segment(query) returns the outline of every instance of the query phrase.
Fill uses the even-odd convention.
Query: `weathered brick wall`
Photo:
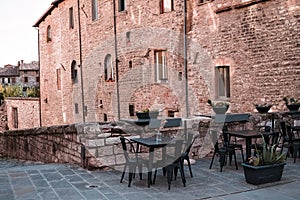
[[[188,1],[187,7],[188,55],[188,88],[190,115],[201,113],[211,113],[211,108],[206,104],[208,98],[215,98],[215,66],[222,65],[229,65],[231,85],[230,112],[251,112],[255,110],[253,103],[263,101],[274,103],[273,110],[286,110],[281,97],[289,95],[299,97],[300,90],[299,61],[299,7],[296,0],[270,0],[266,1],[252,0],[234,0],[230,1],[218,0],[200,4],[198,0]],[[73,60],[80,64],[79,35],[77,1],[73,0],[66,0],[58,5],[39,27],[41,58],[41,95],[42,125],[64,124],[82,122],[84,115],[87,122],[102,121],[105,113],[109,120],[117,120],[117,89],[116,82],[104,82],[104,59],[107,54],[111,54],[115,65],[113,9],[112,1],[108,0],[102,1],[99,7],[99,19],[93,22],[91,18],[91,1],[82,0],[80,9],[82,57],[82,66],[78,68],[78,79],[77,83],[72,83],[70,67]],[[129,118],[129,104],[136,105],[136,108],[157,106],[165,109],[178,110],[179,116],[185,116],[185,80],[180,80],[179,76],[185,77],[183,65],[183,38],[181,34],[183,29],[183,2],[175,1],[174,11],[160,14],[159,9],[159,1],[147,1],[133,0],[127,2],[126,12],[116,12],[118,55],[121,118]],[[155,84],[154,49],[166,49],[169,53],[167,62],[170,70],[170,78],[168,83]],[[74,29],[69,29],[69,7],[74,7],[74,14],[75,24]],[[61,69],[62,90],[56,90],[56,69]],[[53,38],[51,42],[46,43],[46,31],[49,24],[52,28]],[[87,113],[82,114],[82,91],[83,86],[83,95]],[[155,86],[155,95],[151,93],[153,85]],[[75,112],[75,104],[78,104],[78,113]],[[127,37],[130,31],[130,43]],[[128,64],[132,60],[132,69]],[[81,71],[83,76],[81,84]],[[100,99],[103,103],[101,108]]]
[[[39,98],[19,98],[7,97],[9,98],[5,98],[5,103],[7,114],[7,123],[9,130],[18,129],[22,129],[38,127],[40,126],[40,115]],[[15,119],[14,120],[13,108],[17,108],[17,128],[14,128],[13,124]]]
[[[198,41],[207,51],[211,56],[214,61],[215,65],[230,65],[231,69],[231,97],[230,99],[232,112],[251,112],[255,109],[252,103],[263,101],[270,102],[274,105],[271,109],[281,111],[286,109],[282,100],[283,96],[292,96],[299,97],[300,93],[299,58],[300,48],[299,43],[300,39],[299,30],[299,2],[292,0],[284,1],[280,0],[264,1],[255,1],[253,0],[245,1],[242,5],[240,1],[225,1],[217,1],[193,7],[195,13],[193,23],[193,27],[207,27],[205,28],[193,29],[193,32],[189,34]]]

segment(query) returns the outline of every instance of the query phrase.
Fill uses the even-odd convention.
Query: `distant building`
[[[40,83],[39,76],[39,65],[37,61],[33,61],[30,63],[26,63],[22,60],[20,61],[19,61],[17,66],[9,65],[5,65],[4,68],[0,68],[0,81],[2,85],[2,86],[13,85],[19,85],[23,87],[23,90],[25,90],[29,87],[34,87],[39,86],[39,81]]]

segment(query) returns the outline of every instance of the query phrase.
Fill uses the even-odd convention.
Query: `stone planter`
[[[249,164],[245,163],[242,163],[242,165],[244,169],[244,173],[247,184],[248,183],[256,185],[268,183],[278,181],[282,180],[281,179],[285,163],[281,163],[277,164],[260,166],[253,166]]]
[[[229,107],[212,107],[213,111],[217,114],[225,114],[227,111]]]

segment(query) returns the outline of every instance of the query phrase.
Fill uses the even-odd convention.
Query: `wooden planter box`
[[[276,164],[272,165],[258,166],[253,166],[246,163],[242,163],[242,165],[244,169],[244,173],[247,184],[248,183],[256,185],[268,183],[278,181],[282,180],[281,179],[285,163]]]

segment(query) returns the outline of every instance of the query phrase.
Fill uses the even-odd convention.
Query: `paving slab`
[[[211,157],[198,159],[192,167],[194,178],[190,177],[187,167],[185,168],[187,184],[184,188],[179,177],[171,182],[171,190],[168,190],[167,179],[163,176],[161,171],[158,172],[156,183],[149,188],[147,186],[146,173],[142,180],[135,178],[132,183],[132,187],[128,187],[128,176],[126,173],[123,183],[120,183],[121,172],[116,170],[104,171],[97,170],[93,171],[89,171],[76,165],[68,164],[45,164],[26,161],[12,160],[0,158],[0,199],[11,200],[28,200],[32,199],[49,200],[95,200],[112,200],[119,199],[130,200],[141,199],[145,200],[150,199],[158,199],[171,200],[184,199],[188,200],[209,199],[223,200],[230,199],[250,199],[295,200],[300,198],[300,158],[295,164],[292,159],[288,157],[281,181],[260,185],[252,185],[245,182],[243,171],[239,161],[239,168],[237,171],[234,166],[225,166],[222,173],[219,170],[219,166],[217,160],[213,165],[212,170],[208,168],[210,163]]]

